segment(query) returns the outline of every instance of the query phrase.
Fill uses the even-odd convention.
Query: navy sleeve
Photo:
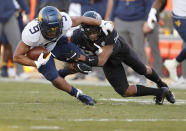
[[[90,4],[90,0],[70,0],[70,2],[83,4]]]
[[[152,6],[153,2],[155,1],[153,0],[144,0],[145,8],[145,20],[149,19],[148,18],[148,15]]]
[[[16,0],[22,9],[26,11],[26,14],[30,14],[30,9],[27,2],[24,0]]]
[[[114,0],[114,1],[111,14],[111,21],[113,21],[115,17],[115,11],[118,5],[119,0],[118,2],[118,0]]]

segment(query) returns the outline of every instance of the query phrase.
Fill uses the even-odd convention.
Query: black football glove
[[[77,62],[79,57],[80,57],[80,54],[76,52],[72,51],[71,51],[67,53],[63,53],[63,54],[60,58],[61,60],[65,60],[67,62]]]
[[[84,74],[87,74],[92,71],[92,67],[91,67],[84,63],[80,62],[76,62],[75,64],[74,62],[74,68],[77,69],[75,70]]]

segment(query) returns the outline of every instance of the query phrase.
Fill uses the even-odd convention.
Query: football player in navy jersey
[[[113,30],[113,26],[110,22],[102,20],[102,21],[84,17],[81,16],[77,17],[70,17],[66,12],[61,12],[56,8],[52,6],[47,6],[42,8],[39,13],[38,18],[33,20],[26,25],[22,33],[22,39],[18,45],[16,50],[14,54],[14,61],[20,64],[24,65],[37,67],[38,71],[57,88],[66,92],[75,97],[79,100],[85,104],[89,105],[93,105],[94,103],[93,99],[89,96],[83,94],[81,90],[75,88],[66,82],[63,78],[59,76],[58,72],[55,67],[54,58],[64,61],[66,60],[63,55],[71,50],[76,51],[81,50],[77,46],[67,42],[66,32],[72,27],[77,26],[83,23],[93,25],[100,26],[103,32],[108,36],[108,30],[111,31]],[[43,58],[43,54],[42,52],[36,61],[31,59],[25,55],[32,48],[36,47],[41,46],[47,49],[51,53],[45,58]],[[81,67],[83,73],[85,68],[87,72],[91,70],[88,65],[78,62],[74,64],[75,68],[81,72]]]
[[[85,24],[81,24],[81,28],[74,31],[71,37],[71,42],[79,46],[84,52],[90,52],[85,54],[87,55],[82,61],[91,66],[98,66],[103,67],[103,69],[107,79],[110,83],[116,92],[123,97],[137,96],[141,96],[154,95],[156,104],[163,104],[164,98],[165,98],[171,103],[175,103],[175,99],[173,94],[168,87],[168,85],[164,82],[161,79],[154,70],[149,66],[143,64],[138,58],[135,52],[126,44],[125,40],[121,38],[115,30],[114,30],[106,37],[99,26],[93,26]],[[141,75],[143,75],[150,80],[156,83],[159,88],[153,88],[142,85],[129,85],[124,69],[122,65],[123,62],[129,66],[135,71]],[[101,21],[101,16],[97,12],[93,11],[88,11],[82,16],[89,17],[93,18]],[[68,54],[69,60],[75,62],[79,59],[79,54],[77,53],[71,52],[71,54]],[[65,77],[65,75],[61,73],[61,76]],[[79,53],[84,54],[83,52],[79,52]]]

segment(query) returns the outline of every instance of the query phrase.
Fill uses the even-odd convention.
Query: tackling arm
[[[84,17],[85,16],[71,16],[72,24],[73,27],[77,26],[83,23],[85,24],[92,25],[100,26],[101,25],[101,21],[96,20],[96,19]]]
[[[102,46],[102,51],[97,57],[96,55],[92,56],[87,56],[86,59],[86,63],[89,65],[94,66],[98,66],[102,67],[106,62],[110,56],[112,52],[113,48],[113,45],[107,45],[103,47]]]
[[[72,18],[71,16],[72,23],[72,27],[77,26],[83,23],[83,24],[92,25],[98,26],[101,27],[101,28],[105,35],[108,35],[110,31],[111,32],[112,32],[114,28],[114,26],[112,22],[111,21],[97,20],[92,18],[81,16],[73,16]]]

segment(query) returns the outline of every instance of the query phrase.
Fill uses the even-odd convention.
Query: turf
[[[175,94],[177,99],[177,103],[173,105],[166,102],[163,106],[155,105],[154,104],[152,97],[146,97],[124,98],[120,97],[111,87],[97,86],[74,86],[79,88],[83,90],[86,94],[91,96],[95,99],[97,103],[93,106],[88,106],[84,105],[78,100],[59,90],[58,90],[49,84],[25,83],[8,82],[4,82],[0,81],[0,131],[15,131],[44,130],[55,130],[59,131],[63,130],[68,131],[138,131],[184,131],[186,128],[186,90],[182,90],[176,89],[173,90]],[[116,100],[107,100],[113,98]]]

